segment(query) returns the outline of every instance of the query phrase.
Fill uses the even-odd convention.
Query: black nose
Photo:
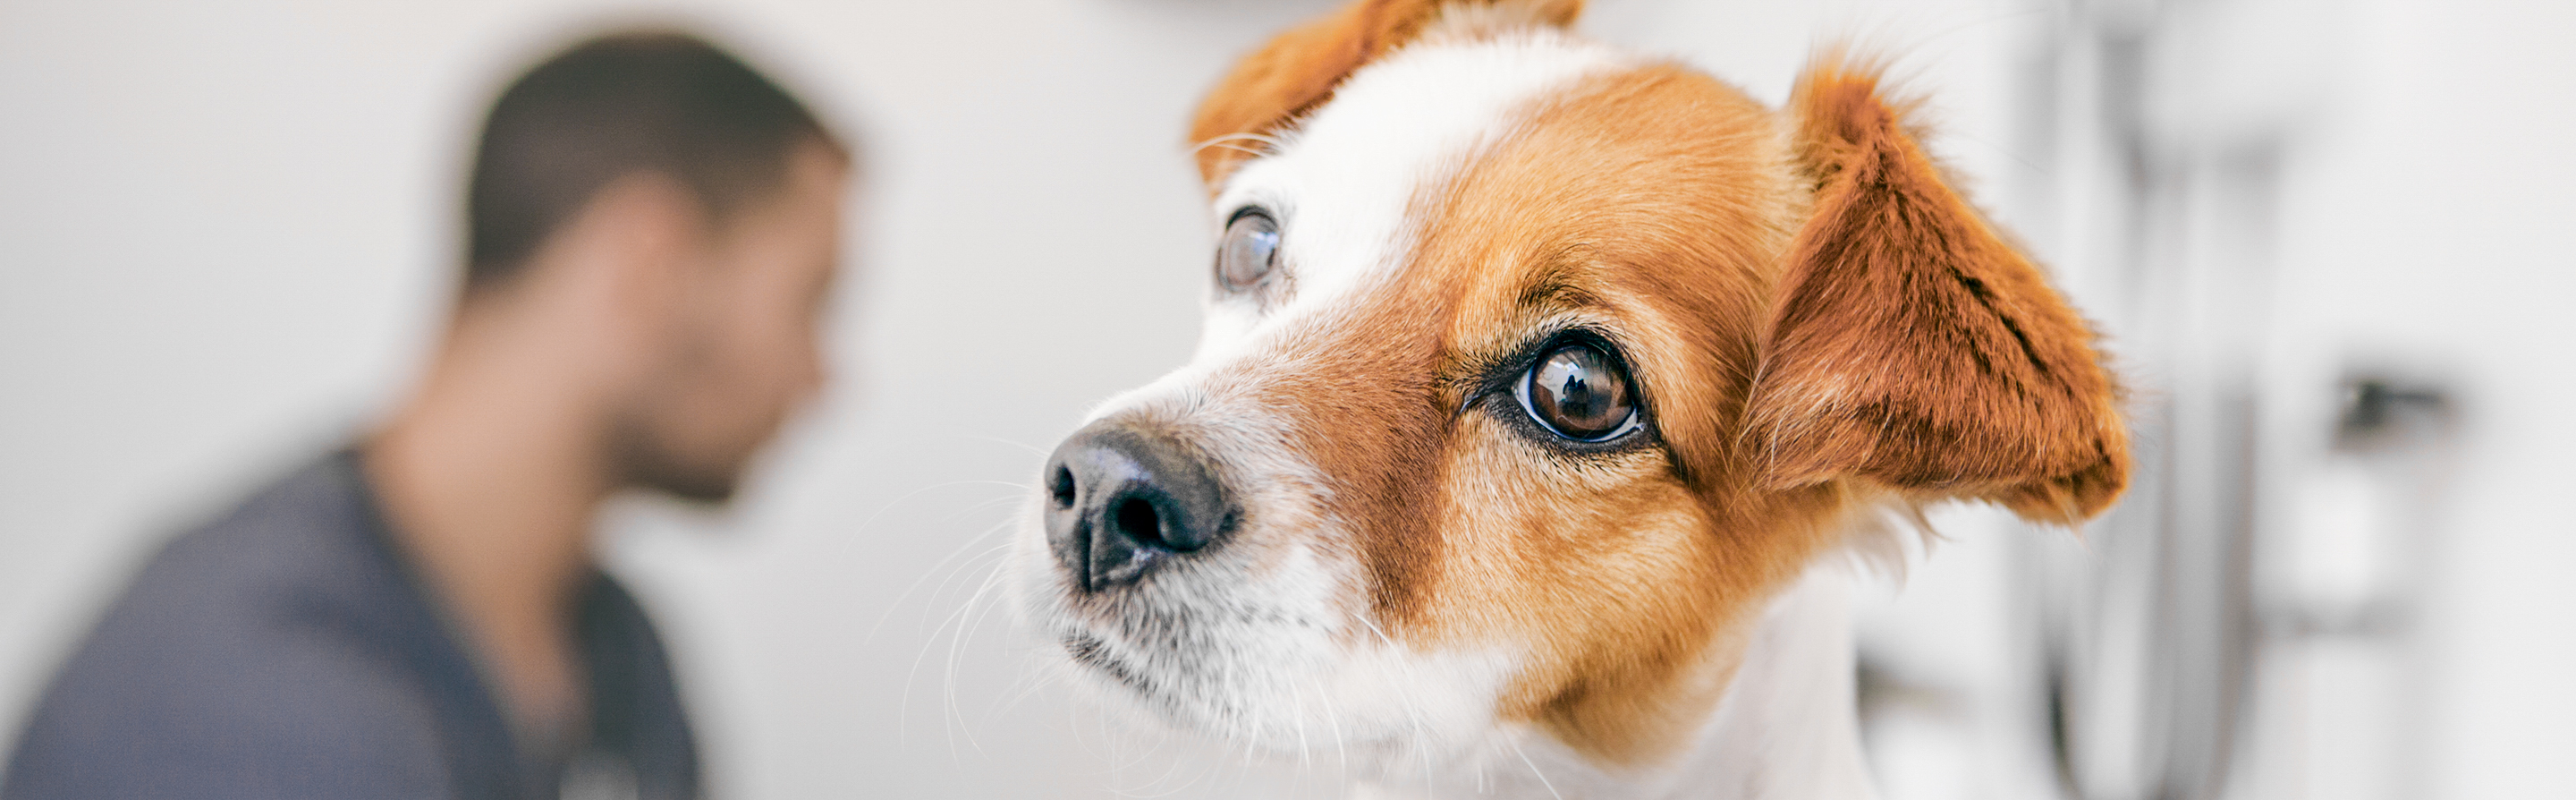
[[[1213,545],[1231,525],[1234,510],[1214,469],[1184,445],[1166,437],[1105,419],[1081,430],[1061,444],[1050,459],[1044,475],[1048,494],[1045,520],[1052,552],[1077,586],[1088,592],[1137,582],[1159,564]]]

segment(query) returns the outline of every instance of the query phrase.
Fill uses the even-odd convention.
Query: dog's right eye
[[[1268,213],[1258,208],[1246,208],[1237,212],[1229,222],[1217,254],[1216,279],[1227,292],[1239,292],[1252,288],[1268,276],[1275,266],[1280,235],[1277,223]]]
[[[1632,384],[1620,363],[1601,348],[1578,340],[1557,345],[1530,367],[1518,389],[1519,398],[1528,414],[1554,433],[1579,442],[1604,442],[1616,439],[1641,426]]]

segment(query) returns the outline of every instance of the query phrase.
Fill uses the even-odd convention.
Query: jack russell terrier
[[[1896,520],[1948,499],[1995,502],[2032,521],[2071,526],[2104,510],[2124,489],[2128,452],[2118,389],[2086,325],[2027,258],[1956,192],[1869,68],[1831,54],[1813,63],[1782,110],[1685,66],[1621,52],[1567,33],[1581,1],[1361,0],[1277,38],[1236,65],[1198,109],[1191,134],[1220,232],[1202,342],[1189,365],[1107,403],[1051,455],[1011,562],[1016,605],[1086,682],[1171,724],[1250,749],[1341,759],[1365,794],[1455,785],[1507,796],[1802,798],[1870,796],[1854,723],[1852,646],[1841,584],[1819,565],[1888,545]]]

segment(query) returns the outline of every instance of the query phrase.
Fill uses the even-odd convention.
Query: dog
[[[2105,510],[2124,489],[2128,459],[2120,388],[2090,329],[2032,262],[1957,192],[1866,60],[1830,53],[1815,59],[1778,110],[1691,68],[1606,47],[1568,32],[1581,1],[1360,0],[1276,38],[1235,65],[1198,108],[1190,134],[1218,233],[1202,340],[1186,366],[1105,403],[1049,457],[1010,556],[1014,601],[1066,668],[1116,703],[1237,747],[1348,765],[1357,792],[1391,796],[1449,786],[1508,796],[1799,798],[1870,796],[1854,722],[1852,646],[1841,582],[1853,554],[1880,551],[1926,505],[1958,500],[1994,502],[2033,522],[2072,526]]]

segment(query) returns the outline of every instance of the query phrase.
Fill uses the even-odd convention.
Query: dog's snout
[[[1088,427],[1063,442],[1050,459],[1043,478],[1047,493],[1046,526],[1051,550],[1074,584],[1085,591],[1097,591],[1138,581],[1162,562],[1212,546],[1228,530],[1236,513],[1220,478],[1209,464],[1177,440],[1106,419]]]

